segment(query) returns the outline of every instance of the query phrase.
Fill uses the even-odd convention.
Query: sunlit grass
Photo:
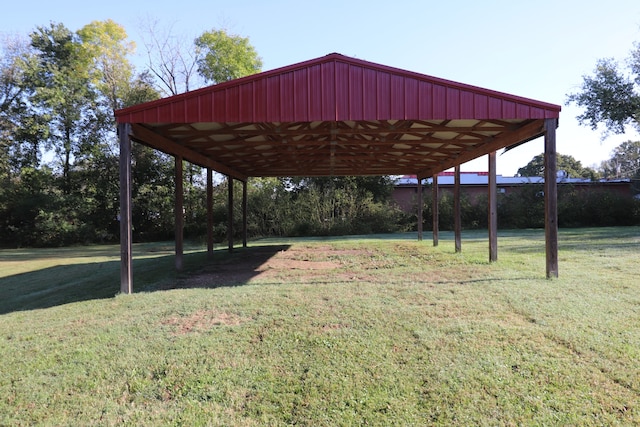
[[[500,233],[498,263],[489,263],[486,232],[464,233],[462,254],[454,254],[451,236],[445,232],[437,249],[428,240],[417,242],[414,235],[312,239],[270,239],[250,244],[290,247],[272,257],[282,264],[262,265],[248,280],[219,288],[215,274],[199,284],[210,288],[162,290],[172,284],[186,284],[207,258],[196,246],[185,255],[186,272],[173,272],[172,244],[137,246],[133,296],[119,295],[118,247],[74,248],[51,251],[0,251],[2,310],[0,317],[0,425],[117,425],[187,424],[192,425],[627,425],[640,423],[640,282],[637,278],[640,228],[561,230],[560,241],[560,279],[545,279],[544,232],[535,230]],[[251,248],[228,255],[221,251],[206,270],[212,272],[251,254]],[[304,269],[294,262],[318,263],[322,269]],[[278,268],[288,262],[297,268]]]

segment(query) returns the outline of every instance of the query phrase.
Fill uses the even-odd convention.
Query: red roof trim
[[[325,56],[181,94],[115,111],[117,122],[156,123],[215,122],[266,122],[414,119],[430,120],[451,119],[539,119],[559,117],[560,106],[400,69],[332,53]]]

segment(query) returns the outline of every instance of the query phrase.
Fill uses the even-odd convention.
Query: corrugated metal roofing
[[[334,53],[323,57],[159,100],[116,111],[115,115],[119,123],[182,123],[205,122],[287,122],[389,120],[495,119],[535,119],[558,118],[560,106],[364,61]]]
[[[533,139],[545,133],[545,121],[558,119],[561,106],[481,88],[335,54],[323,57],[159,100],[116,111],[115,116],[119,124],[131,124],[131,136],[136,141],[240,179],[252,176],[402,175],[410,173],[428,176],[488,153]]]

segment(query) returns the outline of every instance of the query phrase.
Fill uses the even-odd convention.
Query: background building
[[[583,178],[574,178],[567,176],[564,171],[558,171],[558,186],[571,186],[575,189],[587,191],[610,191],[622,196],[632,197],[635,195],[631,179],[603,180],[593,181]],[[404,212],[415,212],[417,196],[417,179],[415,175],[405,175],[397,180],[392,195],[394,201]],[[461,193],[467,196],[471,203],[475,203],[479,197],[487,195],[488,191],[488,172],[460,172]],[[523,186],[544,184],[544,178],[539,176],[527,177],[497,175],[496,179],[497,183],[498,193],[507,195],[516,193],[521,190]],[[454,172],[445,171],[438,174],[438,184],[441,197],[444,192],[453,192],[455,181]],[[423,180],[423,191],[427,191],[432,183],[432,178]]]

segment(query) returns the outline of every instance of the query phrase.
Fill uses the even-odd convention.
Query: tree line
[[[148,65],[141,71],[137,71],[131,61],[135,46],[129,39],[123,27],[111,20],[93,22],[74,32],[60,23],[37,27],[27,36],[4,37],[0,48],[0,245],[58,245],[116,240],[118,230],[118,148],[113,110],[187,90],[196,82],[201,85],[230,79],[261,70],[261,60],[247,39],[219,30],[205,31],[193,43],[193,48],[189,49],[169,43],[177,39],[168,33],[163,40],[157,33],[149,31],[147,37]],[[167,221],[167,212],[172,209],[172,162],[167,156],[136,145],[133,150],[134,178],[133,184],[135,217],[141,235],[163,235]],[[186,175],[188,190],[196,198],[199,168],[189,167]]]
[[[222,30],[206,31],[193,40],[186,40],[149,23],[144,44],[148,61],[143,71],[137,71],[131,62],[134,46],[123,27],[111,20],[93,22],[74,32],[60,23],[37,27],[26,37],[4,38],[0,50],[0,246],[48,246],[117,241],[119,231],[118,147],[113,110],[259,72],[263,63],[248,39]],[[320,234],[395,231],[403,214],[388,205],[393,180],[388,177],[333,177],[297,179],[252,179],[248,187],[250,236]],[[134,236],[138,241],[173,238],[174,162],[169,156],[134,143],[132,153],[132,201]],[[184,176],[185,236],[195,238],[206,234],[205,185],[201,168],[187,163]],[[227,218],[226,198],[227,182],[220,177],[214,191],[215,234],[220,240],[226,236]]]
[[[0,246],[48,246],[117,241],[119,232],[118,145],[115,130],[114,110],[261,71],[261,59],[247,38],[219,29],[205,31],[193,40],[177,37],[149,23],[144,41],[147,63],[140,71],[132,63],[135,46],[122,26],[111,20],[92,22],[74,32],[59,22],[37,27],[27,36],[4,37],[0,44]],[[273,235],[323,235],[402,231],[415,228],[415,215],[399,211],[391,202],[393,177],[284,178],[249,179],[248,188],[248,229],[250,237]],[[174,162],[169,156],[134,143],[132,153],[133,174],[132,195],[134,238],[138,240],[173,239]],[[184,173],[185,237],[196,238],[206,235],[205,185],[201,168],[188,164]],[[580,176],[639,177],[640,143],[628,141],[599,171],[581,170]],[[220,177],[214,191],[215,236],[222,241],[227,228],[226,181]],[[634,101],[623,106],[627,119],[619,119],[619,114],[604,119],[614,130],[637,119],[639,110]],[[605,77],[586,80],[581,94],[602,92],[599,81],[616,93],[610,80],[611,69],[600,65]],[[481,209],[468,207],[465,225],[469,227],[483,226]],[[599,122],[603,119],[588,108],[583,120]],[[519,225],[510,219],[513,202],[502,214],[506,224]],[[591,98],[572,95],[569,100],[584,106]],[[446,199],[443,203],[443,228],[448,227]]]

